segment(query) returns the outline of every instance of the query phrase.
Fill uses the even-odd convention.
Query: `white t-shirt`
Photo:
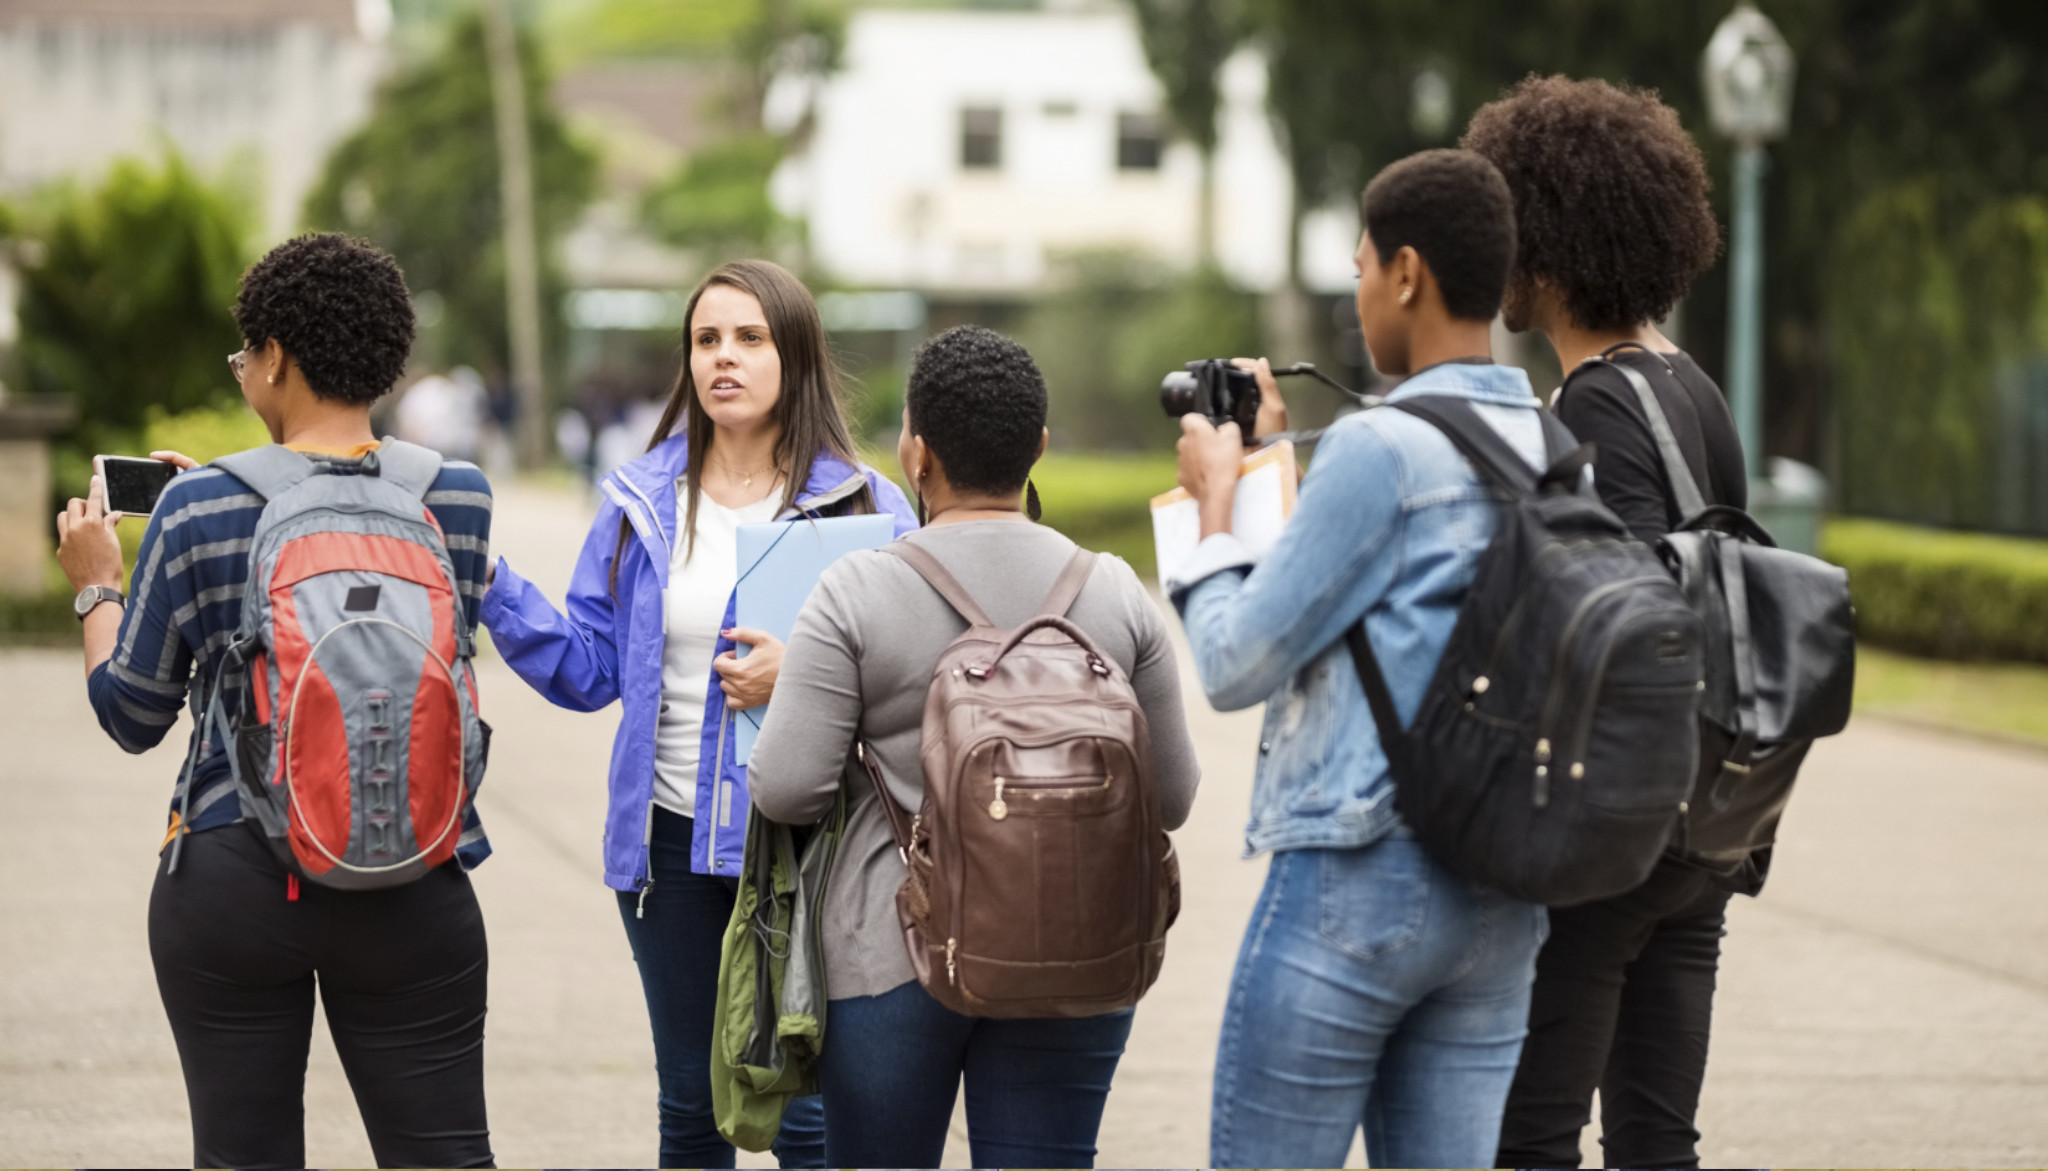
[[[656,733],[654,801],[683,816],[694,816],[705,707],[710,691],[714,651],[738,577],[736,531],[738,525],[773,521],[783,498],[778,487],[753,504],[730,510],[700,492],[693,550],[681,537],[675,542],[665,602],[665,641],[661,704]],[[687,513],[685,490],[679,481],[677,509],[679,518]]]

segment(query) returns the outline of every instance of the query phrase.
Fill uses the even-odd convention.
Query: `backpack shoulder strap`
[[[1100,555],[1078,546],[1057,578],[1046,600],[1040,608],[1039,614],[1065,616],[1093,574]]]
[[[905,540],[900,539],[885,546],[884,550],[902,559],[914,570],[972,626],[993,627],[993,623],[954,576],[929,552]]]
[[[1706,507],[1698,482],[1678,446],[1667,417],[1647,379],[1631,366],[1600,356],[1582,363],[1580,369],[1595,366],[1609,368],[1620,374],[1633,390],[1658,448],[1682,523],[1698,517]]]
[[[422,499],[440,473],[444,460],[441,454],[430,449],[393,438],[386,438],[378,449],[365,457],[365,473],[374,469],[379,478],[404,490]]]
[[[1442,432],[1474,466],[1482,478],[1518,496],[1531,494],[1537,488],[1538,474],[1465,400],[1448,395],[1424,395],[1385,404],[1428,422]]]
[[[267,501],[275,499],[316,473],[318,468],[312,459],[281,445],[272,444],[218,458],[209,465],[227,472]]]

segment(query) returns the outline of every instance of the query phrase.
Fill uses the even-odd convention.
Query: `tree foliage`
[[[230,311],[241,272],[249,261],[249,216],[236,196],[199,178],[175,153],[166,152],[159,165],[132,159],[117,160],[95,188],[64,184],[46,191],[13,214],[20,273],[16,359],[24,392],[68,397],[78,406],[78,422],[59,442],[59,478],[63,488],[81,487],[83,459],[98,451],[123,451],[134,443],[152,409],[173,412],[234,400],[237,392],[223,358],[242,345]]]
[[[1214,151],[1217,141],[1216,117],[1220,103],[1219,70],[1244,36],[1245,23],[1240,0],[1131,0],[1138,22],[1141,39],[1150,68],[1162,86],[1174,124],[1205,156]]]
[[[666,179],[648,191],[642,202],[642,218],[654,236],[674,246],[698,250],[711,256],[758,254],[767,252],[794,227],[776,210],[769,196],[769,179],[785,153],[781,139],[765,132],[739,134],[696,151]]]
[[[1769,450],[1837,466],[1846,506],[1979,524],[1986,508],[1991,390],[1996,369],[2043,344],[2024,330],[1958,324],[2001,312],[1990,289],[2039,291],[2041,252],[2013,244],[2018,205],[2048,185],[2048,92],[2048,7],[2025,0],[1777,0],[1764,5],[1798,55],[1799,69],[1790,137],[1775,146],[1766,199],[1766,419]],[[1371,172],[1405,154],[1431,145],[1410,118],[1414,79],[1424,69],[1438,70],[1452,85],[1456,127],[1479,105],[1531,71],[1601,78],[1656,88],[1700,137],[1716,176],[1728,176],[1728,147],[1707,128],[1699,71],[1701,53],[1728,0],[1523,0],[1508,18],[1489,0],[1250,0],[1256,26],[1271,50],[1271,95],[1305,204],[1352,197]],[[1685,343],[1712,373],[1719,373],[1725,316],[1725,271],[1717,269],[1700,282],[1685,309]],[[1910,349],[1917,382],[1895,391],[1896,371]],[[1902,497],[1900,457],[1923,483]],[[1995,349],[1953,363],[1941,357],[1979,344]],[[1912,453],[1924,438],[1942,449],[1921,459]],[[2037,301],[2012,307],[2023,318],[2036,314]],[[1914,257],[1874,255],[1892,248],[1912,249]],[[2007,244],[1983,246],[2001,231]]]
[[[472,12],[457,19],[438,54],[396,74],[380,88],[369,121],[335,148],[306,204],[306,220],[313,227],[342,230],[368,238],[394,254],[415,293],[433,290],[445,303],[447,348],[454,358],[497,373],[509,368],[499,163],[492,90],[481,14]],[[535,218],[541,253],[544,316],[551,329],[561,329],[557,307],[564,287],[553,247],[593,196],[597,172],[595,155],[570,137],[552,105],[547,74],[529,35],[519,36],[533,164]]]

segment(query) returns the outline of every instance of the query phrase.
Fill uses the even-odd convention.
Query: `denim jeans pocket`
[[[1327,942],[1357,958],[1368,961],[1381,959],[1416,943],[1425,928],[1430,895],[1431,867],[1420,846],[1411,840],[1385,839],[1361,849],[1320,851],[1319,934]]]

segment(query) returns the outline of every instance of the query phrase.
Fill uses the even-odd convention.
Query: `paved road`
[[[1706,1166],[2040,1166],[2048,1163],[2048,830],[2048,755],[1868,721],[1817,749],[1808,765],[1768,892],[1733,911],[1702,1123]],[[175,752],[127,758],[100,734],[85,706],[74,652],[0,650],[0,1094],[0,1166],[169,1165],[190,1157],[181,1081],[150,973],[143,925]],[[505,1166],[642,1165],[654,1158],[652,1059],[642,1001],[611,896],[597,880],[603,762],[616,715],[577,715],[547,707],[494,662],[484,669],[485,705],[500,734],[482,805],[498,854],[477,876],[495,961],[487,1063],[497,1153]],[[1208,713],[1190,686],[1206,780],[1191,823],[1177,836],[1188,889],[1166,972],[1142,1008],[1100,1140],[1104,1166],[1194,1166],[1205,1160],[1209,1081],[1225,981],[1265,864],[1238,859],[1256,715]],[[500,506],[499,547],[558,596],[587,514],[561,497],[511,493]],[[307,1089],[308,1159],[321,1166],[369,1166],[372,1159],[324,1028],[317,1037]],[[947,1162],[964,1165],[965,1144],[955,1140]]]

